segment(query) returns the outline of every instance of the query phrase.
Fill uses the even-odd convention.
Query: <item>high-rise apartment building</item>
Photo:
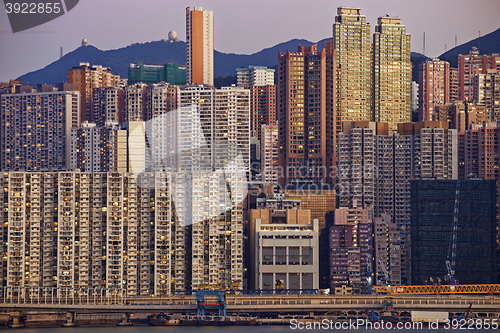
[[[107,172],[112,171],[113,149],[113,130],[117,130],[111,126],[105,127],[99,127],[92,123],[84,122],[81,127],[71,129],[70,158],[70,170],[80,169],[83,172]]]
[[[149,100],[148,95],[148,86],[143,83],[138,83],[133,85],[129,85],[125,87],[125,108],[124,115],[125,113],[124,121],[146,121],[148,112],[148,104]]]
[[[500,158],[498,152],[498,148],[500,145],[500,121],[495,122],[485,122],[474,125],[468,130],[459,134],[459,179],[466,179],[470,176],[475,177],[479,177],[485,179],[493,179],[500,180]]]
[[[110,87],[115,85],[121,81],[119,75],[113,75],[110,68],[104,68],[98,64],[91,67],[89,63],[80,63],[79,66],[75,66],[68,70],[68,83],[69,83],[74,85],[74,89],[80,92],[80,103],[81,107],[80,122],[88,121],[92,121],[92,107],[93,103],[92,98],[92,89],[100,87]]]
[[[449,81],[450,77],[449,70],[449,62],[433,59],[419,65],[419,121],[431,121],[435,120],[435,106],[449,103]]]
[[[149,171],[156,170],[152,168],[148,169],[151,162],[152,162],[147,150],[148,146],[146,122],[142,121],[127,121],[122,124],[122,128],[126,131],[127,135],[126,148],[126,171],[137,175],[147,170]],[[163,171],[162,169],[155,169]]]
[[[473,91],[473,87],[474,77],[479,74],[486,74],[488,69],[496,69],[500,72],[500,55],[498,54],[489,55],[479,54],[479,50],[474,46],[468,55],[458,55],[459,88],[459,96],[460,100],[471,100],[474,98]]]
[[[389,123],[389,130],[393,131],[397,129],[397,123],[410,122],[412,109],[411,98],[411,76],[410,35],[406,34],[405,26],[401,24],[401,18],[385,17],[379,17],[373,38],[373,120],[376,122],[384,122]]]
[[[339,205],[347,208],[356,201],[358,205],[367,207],[372,205],[375,217],[379,217],[383,212],[390,215],[399,228],[410,213],[409,186],[411,179],[458,179],[458,152],[457,131],[448,129],[448,124],[444,122],[431,122],[405,123],[399,125],[398,133],[392,134],[388,132],[388,124],[367,122],[344,123],[344,132],[339,133],[338,143],[339,147],[339,182],[340,186]],[[402,284],[409,283],[406,268],[402,266]]]
[[[330,269],[331,289],[334,290],[344,285],[352,288],[354,294],[358,294],[367,293],[372,279],[373,245],[372,229],[373,219],[371,207],[365,208],[357,207],[356,202],[352,208],[342,207],[336,209],[334,223],[330,228]]]
[[[275,70],[271,68],[264,66],[250,66],[247,68],[237,68],[237,86],[250,86],[254,85],[259,86],[270,85],[274,85],[274,78]]]
[[[178,142],[177,147],[177,167],[186,172],[203,172],[228,168],[242,167],[248,172],[250,168],[250,90],[239,87],[225,87],[218,89],[202,85],[189,85],[181,88],[180,93],[179,109],[177,119]]]
[[[460,97],[459,76],[458,68],[449,67],[449,99],[450,103],[452,103],[460,100],[459,95]]]
[[[500,119],[500,70],[492,69],[488,69],[485,74],[479,74],[474,77],[473,82],[473,100],[477,103],[485,106],[489,122],[490,121],[495,121]]]
[[[337,12],[333,26],[333,43],[336,54],[336,64],[335,68],[339,70],[340,74],[338,85],[337,119],[339,122],[348,121],[371,120],[371,82],[370,39],[370,26],[366,21],[366,17],[361,14],[361,9],[357,8],[338,7]]]
[[[92,104],[91,119],[87,121],[94,123],[98,126],[105,126],[109,124],[121,124],[125,119],[125,92],[123,88],[119,86],[115,86],[113,87],[101,87],[92,89]]]
[[[298,46],[298,52],[294,53],[287,51],[283,54],[279,51],[277,101],[278,107],[277,117],[279,128],[280,150],[280,167],[282,171],[279,180],[280,184],[330,183],[335,176],[334,172],[335,162],[335,119],[334,115],[335,101],[335,77],[336,73],[335,54],[332,48],[332,43],[326,42],[326,50],[318,51],[316,44],[310,47]]]
[[[14,94],[1,94],[0,115],[0,133],[2,146],[0,148],[0,171],[52,171],[67,170],[70,166],[70,131],[72,127],[78,127],[80,123],[80,97],[79,92],[73,91],[71,87],[60,85],[61,89],[67,88],[72,90],[55,90],[51,85],[38,85],[35,92],[31,86],[17,86]]]
[[[3,240],[0,247],[7,260],[0,265],[1,285],[12,287],[57,287],[59,296],[70,295],[77,287],[84,296],[89,288],[107,288],[106,293],[120,293],[124,291],[128,296],[170,295],[175,291],[195,289],[201,284],[230,286],[232,281],[239,281],[243,289],[243,224],[241,203],[244,183],[235,173],[201,174],[189,176],[185,173],[145,173],[138,175],[116,172],[100,173],[66,172],[13,172],[0,174],[0,183],[8,190],[0,192],[0,203],[7,208],[0,215]],[[49,297],[52,291],[39,288],[34,293],[46,292]]]
[[[245,88],[250,90],[250,101],[251,123],[251,136],[257,138],[262,145],[262,135],[261,131],[262,125],[276,125],[276,87],[273,83],[272,85],[256,85],[246,86]]]
[[[149,99],[148,104],[147,121],[164,115],[172,111],[177,110],[179,101],[179,87],[177,86],[166,84],[157,84],[147,87],[150,91],[148,95]]]
[[[263,182],[274,183],[278,183],[278,161],[279,144],[278,135],[278,125],[262,125],[262,137],[260,145],[261,147],[260,160],[261,158],[261,178]]]
[[[127,167],[127,160],[128,156],[127,151],[128,140],[127,129],[117,129],[112,132],[113,136],[112,139],[113,151],[111,163],[111,171],[116,172],[127,172],[128,168]]]
[[[488,120],[484,105],[478,105],[475,103],[467,101],[457,101],[437,106],[435,115],[436,121],[445,121],[449,123],[449,129],[455,129],[460,133],[469,129],[474,124],[482,124],[483,122]]]
[[[203,7],[195,7],[192,11],[188,6],[186,9],[186,56],[187,72],[186,79],[188,84],[204,84],[213,86],[214,82],[214,19],[212,11],[204,10]]]
[[[418,112],[418,107],[419,97],[418,99],[419,86],[417,82],[413,81],[412,82],[412,111],[414,112]]]
[[[375,250],[374,263],[376,268],[373,272],[375,273],[374,280],[374,284],[379,285],[401,285],[401,266],[402,260],[401,251],[405,252],[405,248],[398,246],[398,238],[400,233],[400,229],[392,219],[390,214],[382,213],[380,217],[374,218],[373,227],[374,225],[374,252]],[[400,242],[404,244],[404,238]]]
[[[124,174],[61,172],[37,173],[17,172],[1,175],[2,181],[14,195],[3,197],[4,203],[11,207],[18,206],[27,207],[15,213],[15,207],[4,217],[10,224],[5,232],[10,245],[4,248],[8,258],[8,267],[3,273],[2,279],[7,286],[58,287],[58,296],[72,293],[74,288],[110,288],[125,289],[129,295],[146,295],[159,293],[160,284],[153,285],[150,260],[158,257],[149,252],[150,243],[154,238],[151,221],[155,221],[155,213],[151,210],[150,190],[141,190],[135,183],[135,179]]]
[[[216,89],[202,85],[189,85],[181,88],[176,122],[177,132],[176,168],[188,178],[179,189],[179,196],[185,195],[193,200],[186,201],[186,220],[192,223],[191,251],[192,267],[191,272],[192,286],[195,290],[201,285],[221,285],[228,286],[234,281],[239,281],[242,286],[246,283],[243,266],[243,201],[247,186],[245,181],[250,167],[250,91],[239,87],[228,87]]]

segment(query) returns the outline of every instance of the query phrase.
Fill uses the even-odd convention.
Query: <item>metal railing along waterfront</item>
[[[0,302],[4,304],[33,304],[56,305],[100,305],[127,304],[127,295],[123,289],[93,288],[69,288],[47,287],[10,287],[0,287]]]
[[[224,290],[227,295],[244,296],[261,296],[284,295],[318,295],[318,289],[272,289],[268,290]],[[195,295],[197,290],[189,290],[187,291],[174,291],[173,294],[176,295]]]
[[[32,305],[37,305],[49,307],[102,306],[112,305],[131,306],[145,306],[164,305],[196,307],[195,295],[191,291],[176,295],[136,296],[127,295],[124,289],[92,288],[62,288],[40,287],[0,287],[0,306],[13,306],[18,305],[28,307]],[[236,306],[242,307],[259,305],[270,306],[279,306],[288,305],[293,307],[302,306],[315,306],[322,308],[345,306],[350,308],[379,307],[384,305],[384,295],[368,295],[342,296],[293,293],[257,293],[252,295],[236,293],[227,293],[227,307]],[[433,296],[406,296],[393,297],[393,304],[407,308],[413,306],[423,306],[446,307],[467,306],[473,301],[474,307],[483,306],[500,308],[500,297],[490,296],[467,295]]]

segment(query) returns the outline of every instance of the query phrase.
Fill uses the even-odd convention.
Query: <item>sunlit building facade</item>
[[[389,123],[389,130],[397,130],[397,123],[406,122],[410,122],[412,109],[411,102],[411,78],[410,35],[406,34],[405,26],[400,23],[401,19],[392,17],[379,17],[373,38],[373,118],[375,122],[384,122]]]
[[[187,67],[186,80],[188,84],[204,84],[213,86],[214,82],[214,17],[212,11],[204,10],[203,7],[195,7],[191,10],[188,6],[186,9],[186,61]]]
[[[371,86],[370,33],[370,26],[366,21],[366,17],[362,15],[360,8],[356,8],[338,7],[337,12],[333,26],[333,46],[336,52],[336,67],[340,73],[340,77],[338,81],[338,89],[337,118],[341,117],[340,121],[348,121],[371,120]]]

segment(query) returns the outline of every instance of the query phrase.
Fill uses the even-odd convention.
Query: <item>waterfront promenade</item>
[[[119,315],[125,325],[132,314],[172,313],[195,314],[197,310],[197,304],[194,295],[181,295],[165,297],[131,297],[118,293],[111,293],[105,290],[86,292],[71,289],[71,293],[57,296],[58,290],[34,290],[30,288],[17,292],[3,288],[0,294],[0,319],[15,322],[27,314],[64,314],[66,319],[69,324],[73,323],[80,314],[112,314]],[[249,313],[258,316],[297,314],[312,316],[322,316],[335,313],[351,318],[366,318],[365,309],[378,312],[383,309],[385,295],[342,296],[322,295],[284,295],[280,294],[272,295],[229,295],[225,296],[227,304],[226,310],[228,314],[235,313]],[[473,295],[411,296],[393,296],[395,312],[402,315],[408,315],[412,310],[445,311],[457,314],[466,311],[470,303],[474,303],[471,310],[470,318],[500,318],[500,296]]]

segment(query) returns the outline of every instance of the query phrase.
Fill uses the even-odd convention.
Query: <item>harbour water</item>
[[[203,332],[214,333],[228,333],[232,332],[243,333],[271,333],[307,331],[312,331],[308,329],[292,329],[290,325],[272,326],[265,326],[247,327],[243,326],[235,327],[217,327],[213,326],[199,327],[181,327],[177,326],[165,327],[159,327],[139,325],[137,326],[122,327],[114,326],[103,326],[99,327],[93,326],[67,327],[22,328],[14,329],[0,329],[0,332],[33,333],[125,333],[136,333],[159,332],[171,332],[190,333],[194,332],[199,333]],[[431,329],[404,329],[400,330],[392,329],[393,330],[385,329],[366,329],[362,328],[358,329],[341,329],[329,328],[327,329],[317,329],[314,331],[324,331],[357,332],[361,333],[376,332],[388,332],[392,331],[409,332],[427,332],[442,333],[456,330],[443,328]],[[491,332],[496,330],[474,329],[473,332]]]

